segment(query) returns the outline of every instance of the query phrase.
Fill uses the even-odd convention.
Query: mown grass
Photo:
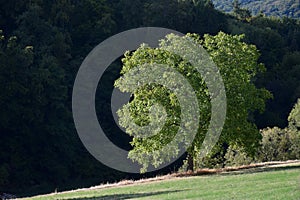
[[[233,173],[227,174],[200,176],[177,178],[152,182],[102,189],[78,191],[64,193],[60,193],[31,198],[30,199],[42,200],[47,199],[81,199],[85,200],[92,199],[118,199],[122,200],[129,199],[199,199],[211,200],[220,199],[224,200],[239,199],[243,200],[248,199],[271,199],[300,200],[300,168],[288,168],[274,171],[237,174]]]

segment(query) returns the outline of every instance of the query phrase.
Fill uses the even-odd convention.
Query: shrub
[[[288,132],[290,139],[291,143],[290,152],[291,156],[290,154],[291,159],[300,159],[300,131],[292,130],[288,130]]]
[[[280,160],[282,161],[286,160],[291,159],[291,154],[290,150],[291,146],[291,142],[289,134],[287,129],[281,129],[277,127],[273,127],[275,128],[268,128],[261,130],[262,137],[261,146],[258,151],[258,161],[266,162],[267,161],[276,161]]]
[[[289,125],[285,129],[281,129],[277,127],[271,128],[267,128],[261,131],[262,136],[263,136],[261,144],[262,145],[258,154],[258,158],[262,161],[284,160],[293,159],[300,159],[300,100],[299,98],[294,107],[290,113],[288,119]]]
[[[300,131],[300,99],[298,99],[298,100],[294,107],[290,113],[288,119],[289,124],[288,128],[292,130]]]
[[[247,165],[253,162],[254,160],[254,158],[250,157],[243,148],[242,148],[237,145],[230,145],[228,148],[226,153],[225,156],[226,161],[225,162],[225,166],[236,166]]]
[[[300,99],[299,99],[290,113],[288,119],[289,123],[288,127],[283,129],[276,127],[270,128],[268,127],[260,131],[262,138],[260,142],[260,147],[258,147],[255,156],[250,156],[245,149],[241,146],[237,144],[224,145],[220,145],[216,148],[206,157],[198,161],[198,165],[196,166],[201,168],[205,167],[212,168],[218,168],[226,166],[234,166],[247,165],[254,162],[284,161],[289,160],[300,159]]]

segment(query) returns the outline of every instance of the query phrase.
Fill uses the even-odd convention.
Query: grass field
[[[92,199],[117,199],[121,200],[130,199],[203,199],[207,200],[214,199],[231,199],[263,199],[261,200],[269,199],[300,200],[300,168],[296,167],[290,167],[286,168],[280,168],[275,170],[262,172],[250,172],[234,173],[211,175],[175,178],[143,183],[136,183],[129,185],[114,187],[99,189],[86,189],[78,191],[59,193],[35,197],[26,199],[81,199],[85,200]]]

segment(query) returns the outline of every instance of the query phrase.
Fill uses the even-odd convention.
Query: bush
[[[273,127],[275,128],[268,128],[261,130],[262,137],[261,146],[258,151],[258,161],[266,162],[269,161],[283,161],[291,159],[291,154],[290,150],[292,143],[287,129],[281,129],[277,127]]]
[[[300,159],[300,98],[288,116],[289,126],[283,129],[276,127],[270,128],[266,128],[260,131],[262,138],[260,143],[260,147],[258,147],[255,156],[249,156],[244,148],[239,145],[235,144],[225,145],[217,145],[211,153],[206,157],[201,159],[197,159],[197,163],[196,167],[201,168],[205,167],[212,168],[218,168],[226,166],[234,166],[247,165],[256,162],[283,161],[289,160]]]
[[[300,99],[298,99],[298,100],[294,107],[290,113],[288,118],[289,124],[288,129],[288,133],[292,144],[291,145],[290,149],[291,153],[291,157],[294,159],[300,159]]]
[[[291,143],[292,143],[290,148],[291,158],[292,159],[300,159],[300,131],[293,130],[289,130],[289,133],[288,133],[290,137]]]
[[[299,131],[300,131],[300,99],[298,99],[298,100],[294,107],[290,113],[288,119],[289,124],[288,128],[292,130]]]
[[[254,158],[250,157],[243,148],[240,147],[236,145],[230,145],[228,148],[226,153],[225,156],[226,161],[225,162],[225,166],[236,166],[247,165],[253,162],[254,162]]]
[[[225,158],[226,150],[228,147],[229,146],[225,143],[217,143],[219,144],[215,145],[211,152],[206,156],[202,158],[196,158],[196,168],[223,168],[225,165]]]
[[[261,131],[262,136],[263,136],[261,144],[262,145],[258,154],[258,158],[262,161],[267,161],[282,160],[282,161],[290,159],[300,159],[300,100],[299,98],[294,107],[290,113],[288,118],[289,124],[285,129],[281,129],[277,127],[271,128],[267,128]]]

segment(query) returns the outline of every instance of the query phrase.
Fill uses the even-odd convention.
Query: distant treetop
[[[298,0],[284,0],[286,1],[278,0],[239,0],[241,7],[248,9],[254,15],[256,15],[260,13],[263,13],[268,16],[285,17],[295,18],[300,19],[300,1]],[[233,10],[233,4],[234,0],[212,0],[216,8],[223,11],[228,12],[232,12]]]

